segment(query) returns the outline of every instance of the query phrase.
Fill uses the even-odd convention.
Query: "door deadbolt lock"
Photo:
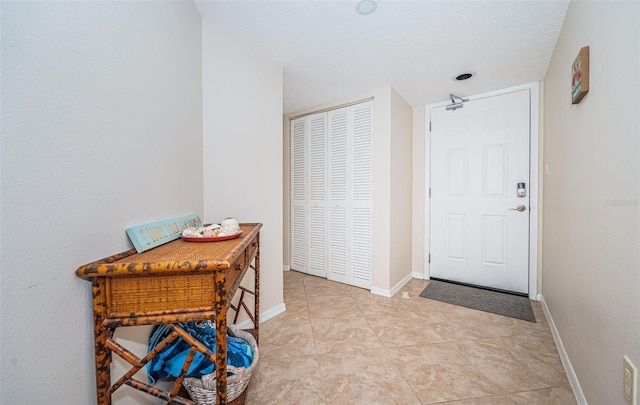
[[[519,205],[515,208],[509,208],[509,210],[515,210],[521,212],[525,211],[526,210],[526,206],[522,204]]]
[[[524,183],[517,183],[517,197],[522,198],[526,197],[526,184]]]

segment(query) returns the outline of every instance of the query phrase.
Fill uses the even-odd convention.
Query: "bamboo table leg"
[[[255,336],[257,344],[259,341],[259,318],[260,320],[259,308],[260,290],[259,292],[260,284],[260,234],[258,234],[254,243],[256,243],[255,270],[254,306],[254,317],[255,319],[254,324],[256,332]]]
[[[94,323],[94,347],[95,353],[96,383],[97,401],[98,405],[111,405],[111,397],[109,390],[111,382],[110,369],[111,360],[112,360],[111,352],[107,347],[107,341],[110,336],[110,329],[104,326],[103,322],[106,318],[106,302],[105,279],[101,278],[95,280],[92,284]]]
[[[226,343],[227,327],[227,311],[225,281],[225,272],[217,272],[215,276],[215,297],[214,306],[216,314],[216,401],[217,405],[226,405],[227,373],[227,347]]]

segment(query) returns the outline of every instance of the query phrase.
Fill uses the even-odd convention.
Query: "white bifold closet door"
[[[328,259],[329,263],[327,277],[328,279],[366,288],[371,288],[372,224],[372,144],[373,114],[371,101],[331,111],[328,114],[329,179],[328,183],[329,197],[329,225],[328,230],[329,242]]]
[[[291,265],[293,269],[324,277],[336,281],[366,288],[371,287],[372,243],[372,151],[373,117],[372,102],[366,102],[326,112],[311,115],[293,120],[291,124],[292,188],[292,252]]]
[[[291,236],[292,244],[292,252],[291,267],[296,270],[322,277],[326,277],[326,169],[327,137],[327,113],[320,113],[297,119],[291,122],[292,168],[292,216],[291,220],[292,228]]]

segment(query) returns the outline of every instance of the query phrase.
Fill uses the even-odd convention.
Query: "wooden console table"
[[[217,405],[226,405],[227,361],[226,345],[227,329],[227,312],[230,307],[237,312],[242,305],[247,311],[256,328],[249,331],[258,339],[259,319],[260,230],[263,224],[241,224],[242,234],[239,238],[227,241],[199,243],[176,240],[144,252],[139,253],[132,249],[80,267],[76,270],[76,275],[91,282],[93,302],[97,401],[99,405],[111,404],[111,394],[125,384],[172,403],[192,405],[193,401],[179,394],[183,379],[196,352],[201,352],[216,364]],[[179,337],[188,342],[192,347],[181,373],[176,379],[170,391],[165,391],[133,378],[164,346]],[[116,327],[167,324],[173,333],[154,350],[141,359],[112,339]],[[216,331],[216,353],[212,352],[186,332],[178,323],[215,319]],[[255,295],[254,314],[250,313],[242,300],[235,307],[231,302],[249,267],[255,270],[255,291],[241,287],[243,297],[245,292]],[[116,354],[132,365],[132,369],[112,385],[110,371],[112,352]]]

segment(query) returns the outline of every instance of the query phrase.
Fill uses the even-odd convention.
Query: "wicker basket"
[[[248,343],[253,351],[253,359],[251,365],[247,368],[227,365],[227,371],[235,374],[227,377],[227,403],[235,405],[234,400],[237,399],[241,401],[237,404],[244,404],[245,391],[249,383],[252,374],[257,364],[259,358],[257,342],[253,336],[248,332],[239,329],[231,328],[236,337]],[[216,405],[216,373],[214,372],[199,378],[184,378],[183,385],[187,390],[193,401],[200,405]]]

